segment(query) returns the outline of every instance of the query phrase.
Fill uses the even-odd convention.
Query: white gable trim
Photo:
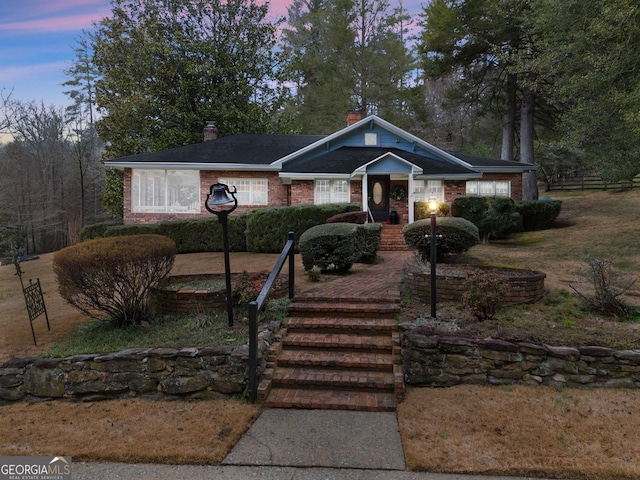
[[[377,125],[382,128],[418,146],[428,152],[454,163],[470,169],[476,169],[472,165],[438,148],[411,134],[380,118],[375,115],[371,115],[349,126],[311,144],[272,163],[271,166],[280,166],[285,163],[301,156],[352,132],[360,128],[368,123]]]
[[[388,152],[366,163],[354,170],[353,175],[366,174],[368,169],[375,164],[390,158],[400,163],[407,165],[410,169],[410,174],[414,175],[423,173],[423,169],[397,155],[391,152]],[[387,172],[388,174],[397,173],[397,172]],[[409,174],[406,172],[401,172],[399,173],[405,174]]]

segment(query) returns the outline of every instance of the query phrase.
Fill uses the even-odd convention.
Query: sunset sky
[[[70,103],[61,84],[68,79],[62,71],[71,67],[75,56],[73,50],[77,39],[81,37],[83,30],[90,31],[93,23],[109,15],[111,10],[109,0],[0,0],[0,87],[5,97],[13,90],[12,98],[23,101],[43,101],[47,105],[63,106]],[[291,0],[271,0],[270,12],[274,16],[284,15]],[[402,2],[413,16],[420,10],[421,0],[410,0]]]

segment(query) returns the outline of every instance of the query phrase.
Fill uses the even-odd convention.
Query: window
[[[151,170],[133,169],[132,173],[131,196],[131,204],[132,212],[179,213],[200,213],[200,183],[199,170]]]
[[[314,204],[337,203],[344,203],[350,201],[350,182],[347,180],[340,180],[319,179],[315,181]]]
[[[227,184],[231,191],[235,185],[237,190],[236,195],[238,201],[238,205],[245,206],[268,205],[268,183],[267,179],[238,178],[227,178],[218,180],[221,183]]]
[[[443,180],[416,180],[414,183],[414,197],[415,201],[427,201],[432,198],[437,199],[440,203],[444,202],[444,197]]]
[[[466,194],[468,195],[491,196],[510,197],[510,181],[468,181],[466,184]]]

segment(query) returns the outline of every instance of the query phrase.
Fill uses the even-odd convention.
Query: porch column
[[[408,201],[408,223],[412,223],[415,221],[414,194],[414,177],[412,173],[408,174],[408,193],[407,197]]]
[[[362,175],[361,183],[362,197],[362,210],[366,212],[368,212],[368,178],[366,173]],[[369,219],[367,216],[367,221],[369,221]]]

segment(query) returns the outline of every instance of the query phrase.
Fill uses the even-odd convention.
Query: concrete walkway
[[[406,471],[404,456],[396,414],[389,412],[361,412],[325,410],[266,409],[227,456],[221,466],[201,466],[101,463],[73,463],[73,480],[230,480],[253,479],[276,480],[329,480],[333,479],[356,480],[534,480],[529,478],[502,477],[453,474],[441,474]]]

